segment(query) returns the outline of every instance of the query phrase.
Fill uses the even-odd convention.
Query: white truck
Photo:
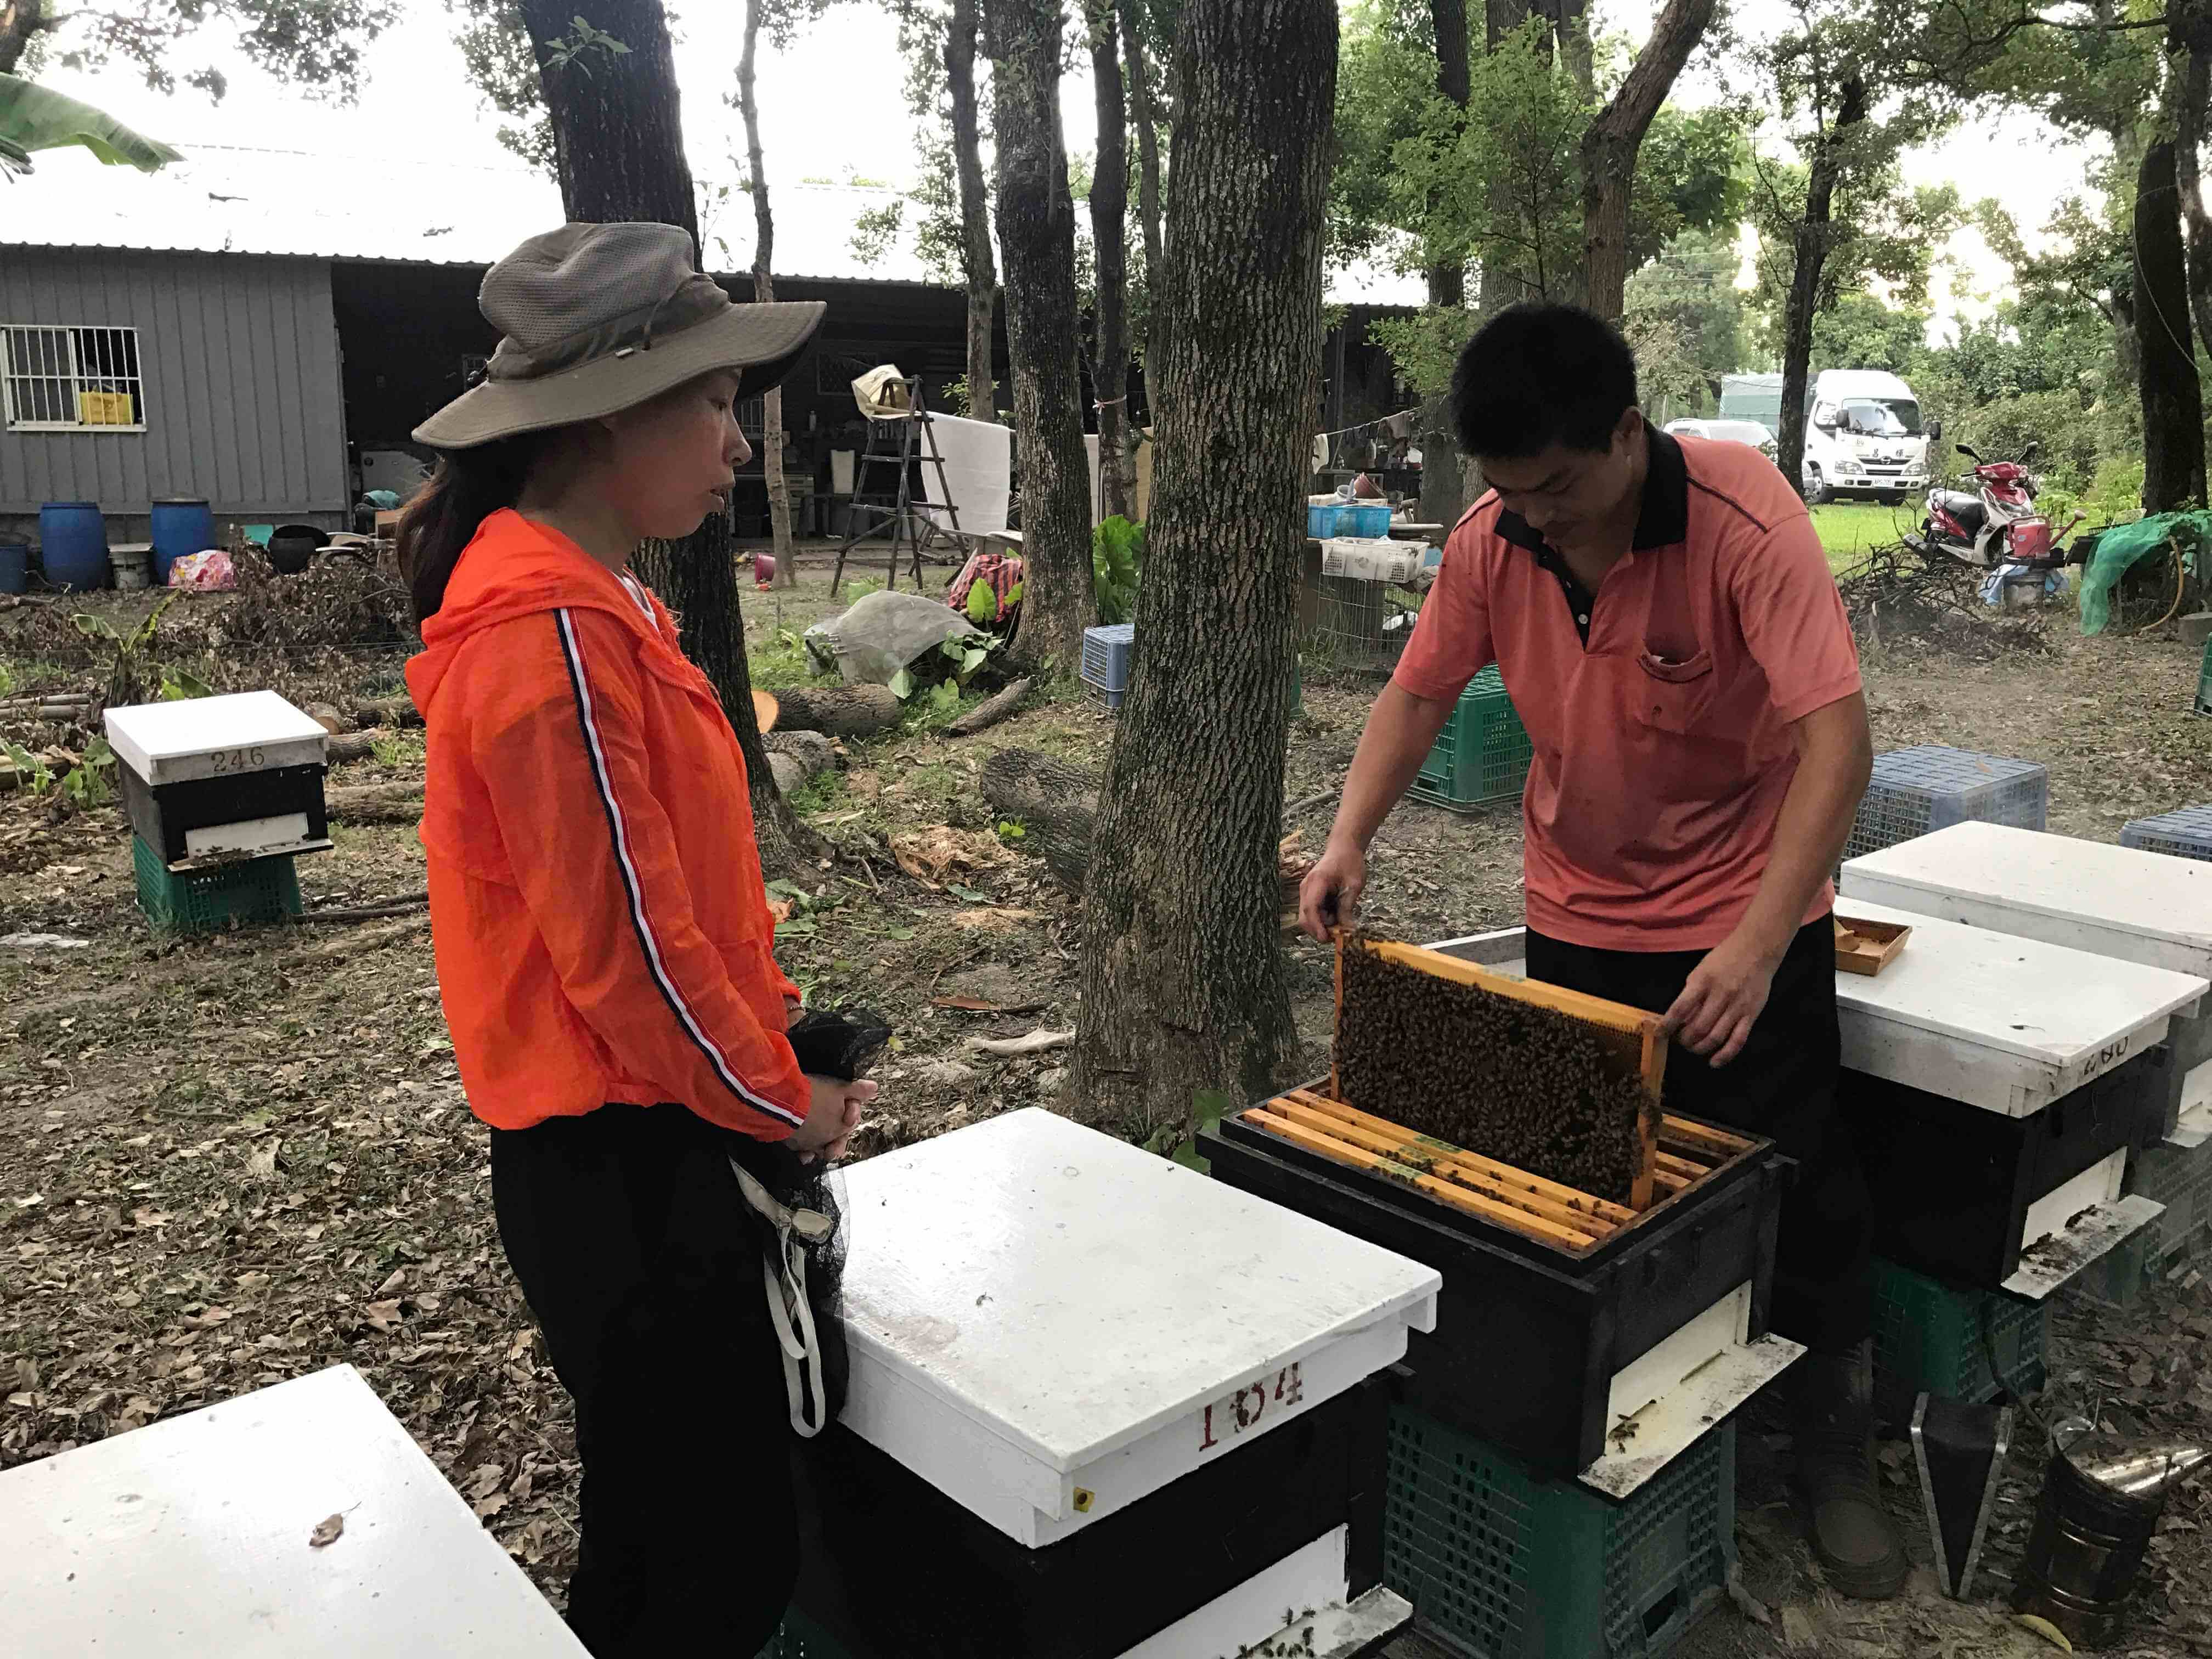
[[[1807,501],[1816,504],[1840,498],[1869,498],[1895,505],[1925,490],[1929,475],[1929,453],[1941,432],[1925,428],[1917,396],[1904,379],[1879,370],[1823,370],[1813,377],[1807,390],[1807,416],[1801,483]],[[1759,420],[1779,435],[1782,375],[1724,375],[1719,410],[1723,416]]]

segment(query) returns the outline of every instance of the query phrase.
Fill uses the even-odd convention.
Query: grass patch
[[[1869,502],[1833,502],[1808,508],[1810,518],[1826,553],[1831,570],[1840,574],[1863,562],[1868,549],[1898,542],[1907,530],[1916,528],[1923,512],[1917,500],[1893,507]]]
[[[834,766],[809,778],[796,788],[787,793],[785,799],[795,811],[805,817],[822,813],[845,799],[848,791],[843,775]]]
[[[835,681],[836,676],[820,673],[799,633],[788,629],[779,630],[771,637],[747,648],[751,684],[764,690]]]

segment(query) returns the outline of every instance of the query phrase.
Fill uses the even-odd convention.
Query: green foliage
[[[1117,514],[1105,519],[1093,532],[1094,587],[1097,605],[1102,621],[1109,625],[1127,623],[1133,618],[1146,550],[1146,528]]]
[[[45,760],[20,744],[10,741],[0,744],[0,756],[5,756],[15,773],[18,784],[33,797],[44,796],[53,786],[53,774]]]
[[[181,665],[169,665],[162,666],[159,697],[160,701],[179,701],[213,696],[213,686]]]
[[[79,810],[106,805],[115,798],[112,777],[117,764],[116,757],[104,736],[95,735],[86,747],[80,763],[63,776],[62,787],[64,797]]]
[[[1729,238],[1712,232],[1688,232],[1671,242],[1657,258],[1631,274],[1625,291],[1624,332],[1637,352],[1639,384],[1647,410],[1665,410],[1668,416],[1709,414],[1717,407],[1720,377],[1751,366],[1742,297],[1735,285],[1740,261]]]
[[[1204,1090],[1194,1092],[1188,1119],[1161,1125],[1143,1143],[1145,1149],[1168,1158],[1200,1174],[1209,1173],[1210,1164],[1197,1152],[1199,1132],[1216,1128],[1222,1116],[1235,1107],[1228,1096],[1218,1091]]]
[[[610,60],[629,55],[631,48],[618,38],[599,29],[580,15],[572,17],[573,36],[555,36],[545,42],[544,66],[556,70],[574,67],[588,76],[592,74],[592,58],[596,55]]]
[[[163,684],[170,673],[152,662],[151,654],[163,617],[176,595],[166,591],[144,618],[127,631],[119,630],[102,616],[76,612],[70,619],[78,632],[96,647],[106,644],[110,649],[105,702],[110,708],[138,704]]]
[[[14,672],[3,663],[0,663],[0,700],[13,696],[17,683]]]
[[[242,52],[247,61],[272,76],[350,99],[360,90],[363,46],[399,19],[404,9],[398,0],[111,0],[97,8],[52,5],[28,8],[29,45],[17,72],[32,78],[50,66],[84,71],[116,63],[139,75],[151,89],[167,94],[185,85],[220,100],[227,89],[227,76],[212,64],[189,62],[190,42],[198,31],[212,22],[228,50]],[[80,25],[64,36],[57,27],[66,21]]]
[[[964,611],[969,622],[978,627],[990,627],[998,622],[1003,611],[998,595],[988,583],[979,580],[971,583],[965,602]]]

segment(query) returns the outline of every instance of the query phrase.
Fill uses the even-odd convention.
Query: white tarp
[[[938,450],[943,459],[947,499],[957,513],[959,531],[967,536],[1006,531],[1011,489],[1012,430],[1004,425],[932,412],[928,417]],[[934,495],[934,470],[925,462],[920,470],[925,493]],[[942,529],[952,527],[945,514],[923,509]]]

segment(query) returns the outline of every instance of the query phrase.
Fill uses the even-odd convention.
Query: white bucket
[[[116,589],[120,590],[144,589],[150,586],[153,556],[151,544],[111,544],[109,556]]]

